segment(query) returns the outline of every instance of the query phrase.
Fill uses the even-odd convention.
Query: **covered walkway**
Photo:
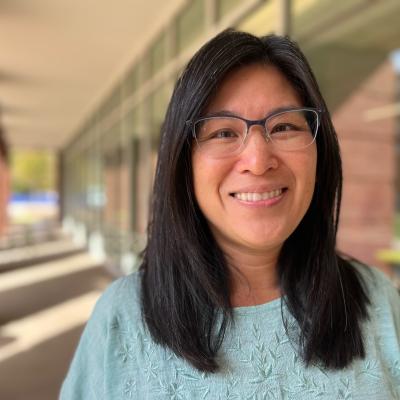
[[[0,212],[0,400],[39,400],[55,399],[83,327],[98,296],[115,276],[136,269],[145,242],[148,210],[161,126],[172,89],[177,77],[193,52],[217,32],[230,26],[256,34],[287,33],[298,42],[309,59],[334,120],[342,149],[344,172],[343,202],[338,242],[339,249],[392,273],[387,257],[376,258],[380,250],[392,255],[400,245],[400,158],[394,149],[399,137],[400,71],[395,71],[390,56],[400,45],[400,1],[339,0],[124,0],[114,3],[91,0],[0,0],[0,126],[11,148],[46,149],[57,159],[57,187],[60,211],[58,223],[48,231],[33,233],[26,227],[8,228],[8,236],[1,237],[1,231],[5,229],[4,204],[9,192],[5,182],[10,178],[0,155]],[[399,222],[396,234],[392,226],[397,212]]]
[[[15,400],[52,400],[56,399],[63,378],[66,372],[83,327],[98,297],[112,278],[100,262],[96,261],[82,248],[73,244],[67,237],[58,240],[2,251],[0,259],[0,399]]]

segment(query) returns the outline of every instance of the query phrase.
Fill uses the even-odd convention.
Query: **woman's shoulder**
[[[393,294],[398,298],[398,293],[392,282],[388,276],[381,270],[376,267],[365,264],[358,261],[352,261],[351,264],[362,278],[362,282],[373,297],[386,296],[388,293]]]
[[[134,318],[138,316],[140,312],[140,288],[141,272],[137,271],[126,276],[120,277],[114,280],[105,290],[98,299],[93,312],[92,318],[111,319],[117,315]]]
[[[67,376],[63,384],[60,399],[90,399],[109,398],[103,393],[105,374],[112,375],[114,370],[119,371],[116,361],[109,361],[112,365],[106,372],[103,368],[105,359],[112,360],[116,353],[126,358],[127,346],[120,347],[120,340],[127,330],[131,332],[140,330],[141,323],[140,318],[140,297],[139,293],[140,283],[140,273],[136,272],[127,276],[117,279],[111,283],[99,298],[81,337]]]
[[[109,284],[109,285],[104,292],[102,296],[114,298],[118,298],[126,296],[133,296],[137,297],[140,289],[140,284],[142,271],[136,271],[126,275],[119,277]]]
[[[387,326],[385,327],[391,326],[397,337],[400,343],[400,296],[398,290],[396,289],[387,275],[376,267],[372,267],[358,262],[353,262],[354,266],[359,273],[367,290],[368,296],[370,300],[370,308],[372,311],[372,315],[375,319],[377,324],[382,327]]]

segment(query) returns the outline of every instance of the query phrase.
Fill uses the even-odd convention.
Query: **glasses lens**
[[[282,150],[298,150],[309,146],[315,139],[318,128],[318,115],[316,111],[312,110],[293,110],[274,115],[266,121],[266,129],[273,143]]]
[[[238,118],[230,117],[210,117],[198,121],[194,126],[195,137],[200,148],[212,157],[221,157],[232,154],[240,148],[244,139],[246,131],[246,123]]]

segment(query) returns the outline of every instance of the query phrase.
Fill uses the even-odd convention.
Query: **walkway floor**
[[[6,262],[16,256],[15,250],[0,251],[0,271],[6,271],[0,273],[0,400],[57,400],[59,390],[84,325],[99,295],[110,282],[112,278],[99,263],[95,261],[85,252],[64,241],[54,241],[42,246],[43,253],[51,254],[53,259],[45,262],[35,262],[10,270],[7,266]],[[20,257],[32,253],[32,248],[19,248]],[[36,247],[36,256],[32,260],[43,260]]]

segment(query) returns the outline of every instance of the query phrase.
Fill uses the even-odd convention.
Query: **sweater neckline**
[[[282,300],[282,296],[273,300],[258,305],[248,306],[233,307],[233,311],[235,315],[247,315],[251,314],[264,313],[268,311],[272,311],[277,309],[281,307]]]

